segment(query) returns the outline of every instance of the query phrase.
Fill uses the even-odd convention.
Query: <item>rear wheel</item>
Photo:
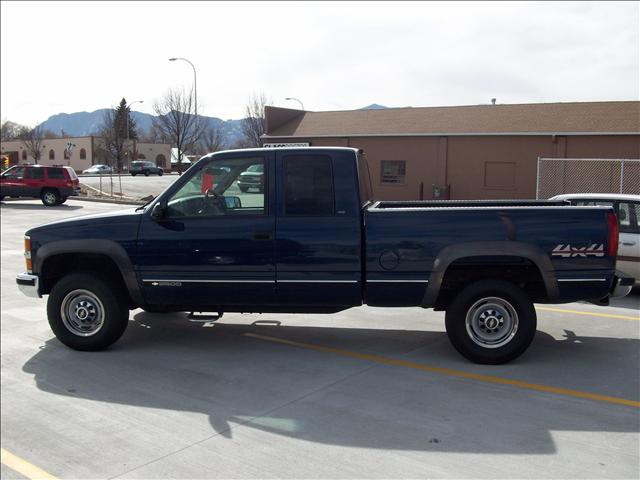
[[[45,189],[41,194],[41,199],[44,205],[48,207],[58,205],[61,198],[59,194],[56,190],[50,189]]]
[[[149,176],[149,172],[147,169],[145,172],[144,170],[144,175],[147,176]]]
[[[449,339],[458,352],[473,362],[484,364],[499,364],[506,363],[520,356],[530,345],[535,335],[537,322],[536,313],[532,302],[522,290],[509,282],[498,280],[488,280],[474,283],[463,289],[453,301],[447,310],[445,318],[446,328]]]
[[[158,175],[161,176],[162,176],[164,172],[162,172],[164,171],[160,169],[158,172]]]
[[[61,279],[52,289],[48,300],[47,307],[48,318],[50,326],[57,338],[65,345],[75,350],[92,351],[104,349],[119,339],[127,327],[129,312],[125,298],[121,288],[104,278],[86,274],[71,274]]]

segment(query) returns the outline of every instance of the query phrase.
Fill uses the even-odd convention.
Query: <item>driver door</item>
[[[275,287],[274,237],[275,223],[272,188],[275,169],[272,152],[245,153],[239,152],[215,156],[201,161],[186,173],[180,181],[163,196],[163,218],[153,218],[148,211],[143,215],[139,236],[136,262],[146,301],[154,305],[175,305],[227,308],[234,306],[266,305],[274,301]],[[264,165],[265,187],[262,192],[242,192],[238,185],[239,175],[254,165]]]

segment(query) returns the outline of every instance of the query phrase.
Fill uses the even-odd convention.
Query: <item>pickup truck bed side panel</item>
[[[432,301],[446,266],[466,251],[469,257],[487,254],[486,247],[493,243],[513,242],[530,246],[522,251],[522,256],[534,262],[548,279],[546,283],[548,296],[569,300],[573,298],[600,298],[606,295],[610,287],[610,281],[584,281],[590,279],[612,278],[615,261],[606,255],[607,235],[606,208],[545,207],[504,207],[483,208],[435,208],[378,210],[370,207],[365,213],[366,237],[367,241],[366,264],[367,277],[366,303],[373,305],[423,305]],[[603,246],[603,251],[581,255],[560,256],[552,253],[559,245],[563,248],[589,249],[592,245]],[[436,283],[425,299],[429,280]],[[557,296],[554,287],[553,276],[557,276],[558,284]],[[508,250],[509,256],[520,250],[516,247]],[[451,248],[456,249],[456,255],[451,255]],[[484,245],[485,249],[478,249],[478,245]],[[541,259],[545,254],[548,261]]]

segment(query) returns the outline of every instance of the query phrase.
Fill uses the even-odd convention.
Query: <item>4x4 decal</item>
[[[588,247],[574,247],[569,244],[559,244],[552,250],[552,256],[555,256],[564,258],[583,257],[585,258],[589,256],[598,257],[603,257],[605,253],[603,244],[592,244]]]

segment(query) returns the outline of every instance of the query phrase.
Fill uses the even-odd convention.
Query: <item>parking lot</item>
[[[24,271],[23,234],[28,228],[56,219],[108,211],[124,207],[70,199],[65,205],[46,209],[39,200],[1,202],[2,251],[1,328],[2,366],[1,431],[3,455],[1,478],[35,478],[45,473],[58,478],[536,478],[637,478],[640,474],[640,295],[638,291],[606,308],[583,303],[538,306],[538,332],[531,348],[512,364],[497,366],[474,365],[455,353],[444,331],[444,313],[428,310],[359,308],[331,315],[226,314],[220,321],[190,321],[185,314],[150,314],[138,309],[130,313],[130,324],[122,339],[107,351],[90,353],[69,350],[55,339],[46,321],[45,301],[25,297],[16,289],[15,274]],[[176,180],[169,176],[132,178],[138,182]]]

